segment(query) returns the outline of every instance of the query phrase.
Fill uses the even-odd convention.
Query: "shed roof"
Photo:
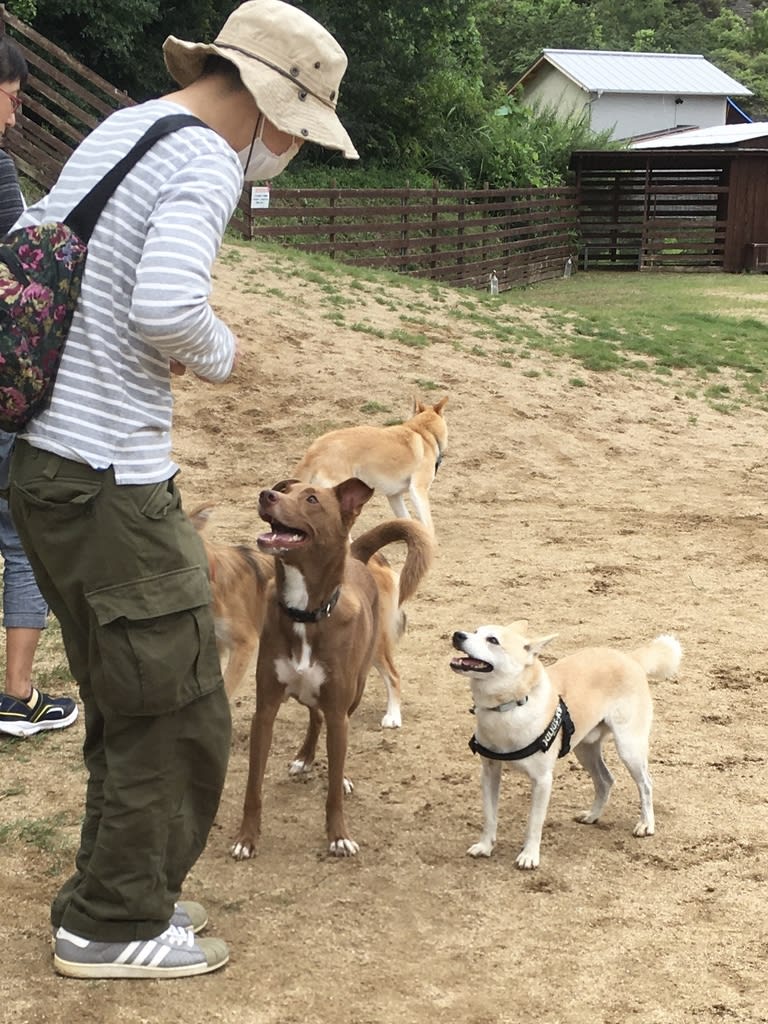
[[[703,128],[697,128],[663,134],[633,142],[629,147],[633,149],[652,149],[676,147],[713,146],[732,146],[758,138],[768,138],[768,122],[751,122],[746,123],[719,125]]]
[[[587,92],[640,93],[673,93],[679,95],[747,96],[753,94],[750,90],[720,70],[700,54],[677,54],[616,51],[544,49],[540,57],[525,73],[516,84],[523,86],[547,65],[552,65]]]

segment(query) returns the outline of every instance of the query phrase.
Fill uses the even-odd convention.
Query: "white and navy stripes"
[[[106,206],[91,238],[80,298],[59,371],[51,405],[33,421],[22,436],[33,445],[99,469],[113,466],[118,484],[156,483],[171,476],[177,468],[171,458],[172,400],[168,360],[175,359],[212,382],[224,381],[231,372],[235,349],[234,337],[209,306],[212,264],[242,188],[242,170],[235,152],[220,135],[203,127],[190,126],[161,139],[128,174]],[[169,100],[155,100],[114,113],[87,137],[70,158],[50,194],[21,215],[17,226],[62,219],[160,116],[188,111]]]

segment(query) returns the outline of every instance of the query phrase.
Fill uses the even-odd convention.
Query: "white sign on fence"
[[[251,190],[251,200],[250,205],[252,210],[255,209],[269,208],[270,190],[268,186],[253,186]]]

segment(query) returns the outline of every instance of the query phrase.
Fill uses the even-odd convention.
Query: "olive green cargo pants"
[[[12,459],[9,504],[42,593],[60,623],[70,670],[78,684],[85,719],[84,759],[87,771],[85,811],[75,872],[52,902],[51,923],[96,941],[126,941],[153,937],[165,928],[186,875],[203,850],[219,804],[230,747],[231,720],[215,640],[205,553],[199,537],[182,510],[179,493],[172,480],[150,485],[116,485],[112,470],[100,471],[34,448],[20,439]]]

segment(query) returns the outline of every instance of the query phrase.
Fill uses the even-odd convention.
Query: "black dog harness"
[[[286,613],[293,621],[304,623],[315,623],[330,616],[340,596],[340,588],[337,588],[329,600],[319,608],[312,611],[307,611],[291,607],[280,601],[279,605],[282,611]]]
[[[558,758],[565,756],[570,750],[570,741],[574,731],[574,726],[565,702],[560,698],[552,720],[542,735],[525,747],[517,751],[503,752],[494,751],[480,744],[474,734],[468,743],[471,751],[487,758],[497,760],[522,760],[537,752],[546,752],[552,745],[558,733],[562,729],[563,734]]]

